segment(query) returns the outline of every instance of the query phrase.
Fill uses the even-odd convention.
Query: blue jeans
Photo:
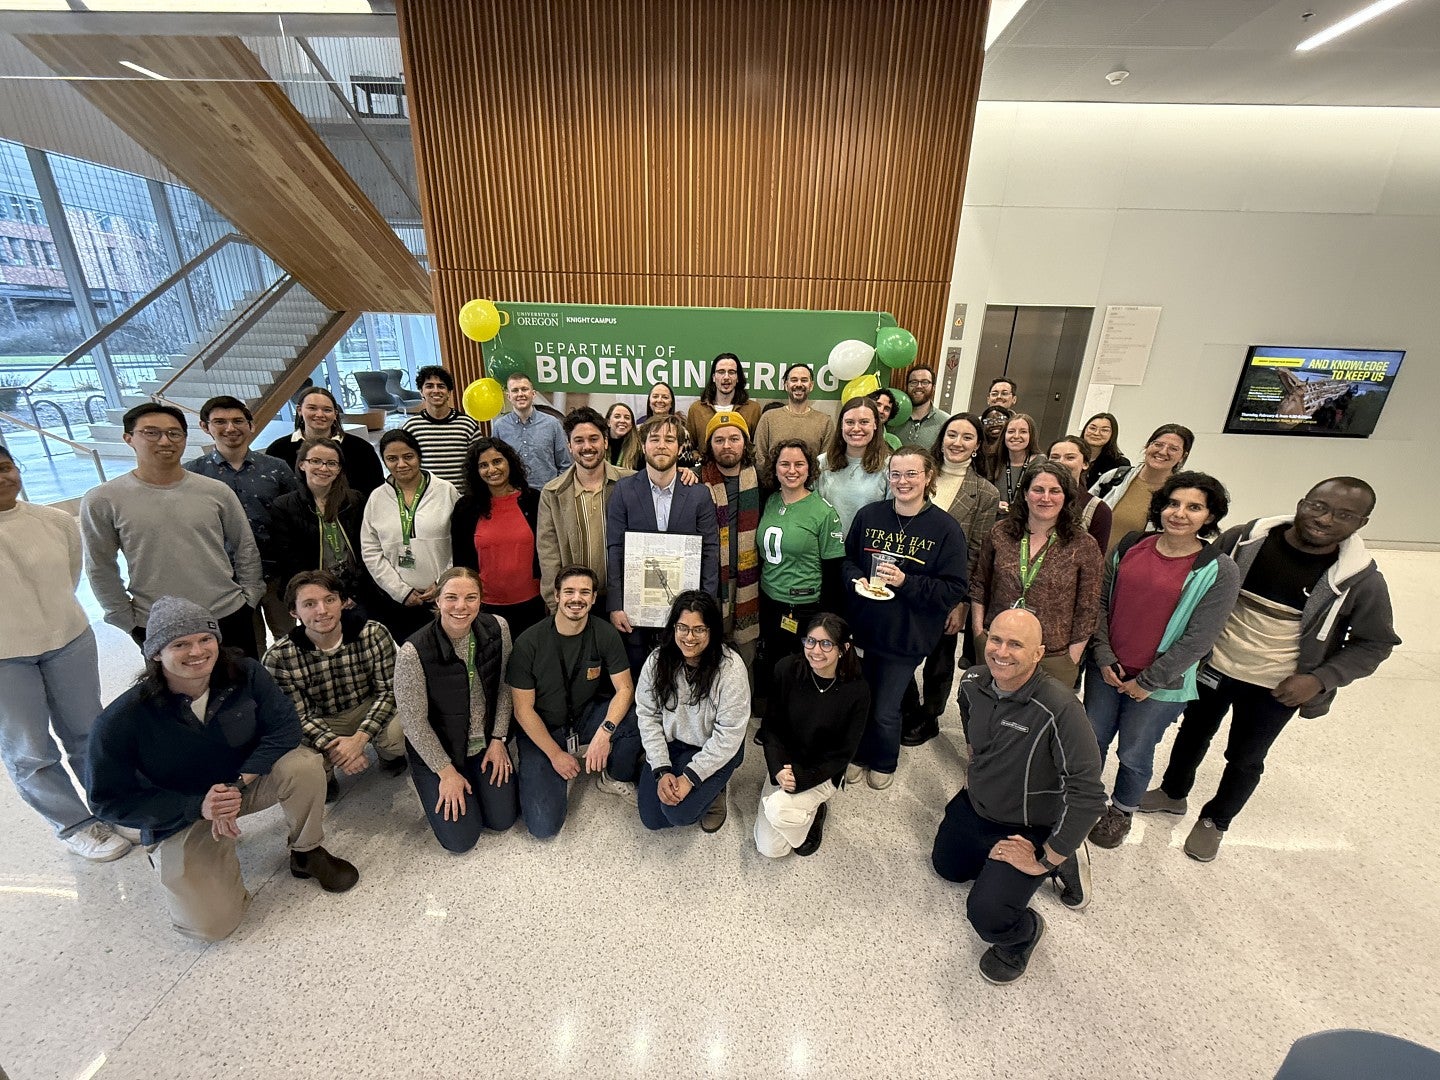
[[[699,820],[706,810],[719,795],[743,760],[744,744],[732,759],[711,776],[692,789],[688,796],[675,806],[666,805],[658,798],[658,778],[646,760],[638,785],[638,807],[641,820],[647,829],[656,830],[693,824]],[[672,740],[668,745],[672,768],[678,776],[699,752],[699,747]]]
[[[902,705],[906,692],[910,688],[916,668],[925,657],[895,657],[876,653],[872,648],[861,659],[862,672],[871,689],[872,698],[871,711],[855,759],[857,763],[879,773],[894,773],[898,764],[902,723]]]
[[[543,839],[555,836],[565,823],[568,807],[568,785],[555,770],[548,758],[517,723],[519,758],[519,796],[521,813],[531,835]],[[635,710],[633,705],[611,735],[611,749],[605,769],[612,779],[632,783],[638,778],[642,751]],[[585,708],[575,728],[580,746],[591,741],[605,718],[612,698],[592,700]],[[563,749],[568,737],[568,729],[551,729],[550,734]]]
[[[1091,720],[1100,750],[1102,767],[1110,744],[1118,737],[1118,769],[1111,801],[1116,808],[1128,813],[1135,811],[1152,778],[1155,749],[1168,727],[1177,720],[1186,707],[1186,702],[1163,701],[1152,697],[1144,701],[1136,701],[1106,684],[1097,665],[1087,659],[1084,686],[1084,707]]]
[[[96,638],[89,627],[63,647],[35,656],[0,659],[0,755],[23,800],[46,819],[62,839],[96,821],[62,764],[62,749],[82,783],[86,775],[88,739],[91,726],[101,710]],[[52,723],[59,745],[50,730]]]
[[[481,771],[483,754],[467,758],[462,772],[471,785],[472,793],[466,797],[466,812],[457,820],[445,821],[442,812],[435,812],[440,790],[440,779],[407,742],[407,753],[413,782],[432,830],[443,848],[453,853],[465,853],[474,847],[485,828],[498,832],[508,830],[518,817],[517,784],[513,773],[505,783],[497,787],[491,783],[490,773]]]

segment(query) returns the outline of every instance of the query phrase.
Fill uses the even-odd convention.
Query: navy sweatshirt
[[[203,725],[194,715],[189,697],[167,691],[147,698],[137,685],[119,697],[101,713],[90,734],[87,775],[83,779],[95,815],[108,823],[140,829],[145,843],[158,843],[200,819],[202,799],[213,785],[233,781],[243,773],[267,775],[281,756],[300,745],[301,729],[293,703],[257,661],[238,659],[239,681],[233,684],[218,684],[223,658],[212,681]]]
[[[857,513],[847,534],[844,573],[849,594],[849,616],[857,644],[864,650],[897,657],[927,657],[939,641],[948,612],[968,596],[968,556],[965,536],[959,524],[947,513],[927,501],[920,513],[906,519],[897,515],[893,499],[864,505]],[[878,551],[895,555],[906,578],[893,599],[882,600],[860,595],[850,583],[853,578],[871,578],[873,557]]]

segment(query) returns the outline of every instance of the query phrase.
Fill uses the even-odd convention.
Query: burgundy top
[[[533,574],[535,551],[535,535],[518,504],[519,492],[491,499],[491,517],[478,519],[474,536],[474,544],[478,559],[484,602],[487,606],[508,606],[525,602],[539,596],[541,583]]]
[[[1179,602],[1186,577],[1191,570],[1198,553],[1180,557],[1165,556],[1157,550],[1158,534],[1152,534],[1138,541],[1127,551],[1116,572],[1110,606],[1109,631],[1111,648],[1128,676],[1137,675],[1151,665],[1157,657],[1165,629]]]

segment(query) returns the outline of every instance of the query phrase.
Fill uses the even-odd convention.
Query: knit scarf
[[[758,639],[759,586],[760,571],[756,537],[761,511],[758,477],[754,467],[745,467],[740,474],[738,505],[732,506],[728,501],[724,476],[714,463],[707,463],[702,470],[702,480],[710,489],[716,506],[720,551],[720,593],[725,602],[730,596],[730,577],[729,556],[731,529],[739,529],[738,566],[731,638],[734,644],[743,644]]]

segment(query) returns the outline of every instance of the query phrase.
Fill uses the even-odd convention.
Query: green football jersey
[[[838,513],[823,497],[813,492],[797,502],[787,506],[778,492],[770,497],[761,518],[757,542],[761,556],[761,588],[768,597],[780,603],[807,604],[818,602],[820,596],[822,560],[844,558],[844,536]]]

